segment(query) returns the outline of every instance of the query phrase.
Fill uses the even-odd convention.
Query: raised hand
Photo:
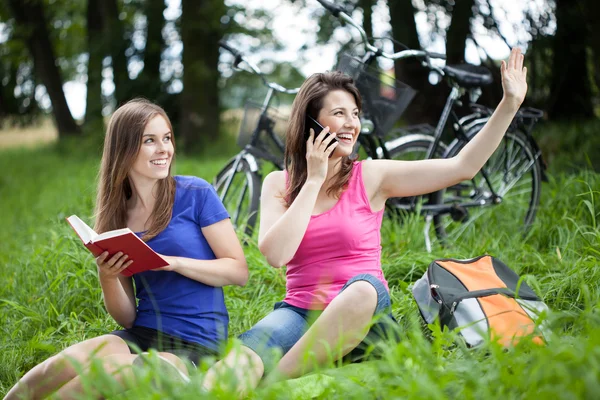
[[[502,61],[501,65],[502,85],[505,99],[514,102],[519,106],[524,100],[527,90],[527,83],[526,79],[527,73],[527,68],[523,66],[524,57],[519,48],[513,48],[509,57],[508,62]]]
[[[325,137],[329,131],[329,127],[325,127],[315,139],[315,132],[311,127],[309,138],[307,141],[307,152],[306,156],[307,160],[307,180],[315,180],[321,184],[324,182],[327,175],[328,161],[329,157],[333,152],[337,146],[338,142],[333,143],[329,145],[335,137],[335,133],[331,134],[326,138]]]

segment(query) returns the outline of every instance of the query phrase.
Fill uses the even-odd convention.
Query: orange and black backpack
[[[481,343],[487,338],[498,341],[505,346],[516,343],[522,336],[530,336],[535,343],[544,344],[542,329],[536,329],[536,322],[540,313],[548,310],[547,306],[519,276],[501,261],[489,255],[467,260],[439,259],[432,262],[423,277],[414,284],[412,291],[422,316],[428,324],[432,323],[438,318],[442,326],[457,330],[469,346],[475,346]]]

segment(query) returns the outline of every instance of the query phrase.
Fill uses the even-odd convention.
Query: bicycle
[[[277,169],[283,169],[284,143],[282,139],[287,123],[287,119],[278,113],[271,105],[275,93],[290,94],[296,94],[300,88],[288,89],[274,82],[269,82],[261,70],[241,53],[224,42],[219,42],[220,47],[232,54],[234,58],[233,65],[234,69],[242,70],[258,75],[268,90],[265,97],[260,105],[247,101],[238,136],[238,145],[243,149],[226,163],[224,168],[214,178],[213,185],[223,203],[230,214],[233,225],[237,228],[242,230],[246,235],[251,236],[256,222],[258,211],[260,194],[262,183],[261,166],[264,161],[270,162]],[[242,63],[251,69],[240,68]]]
[[[444,55],[418,50],[409,49],[390,54],[371,44],[363,28],[344,12],[343,8],[326,0],[316,0],[334,16],[358,30],[366,53],[360,58],[348,56],[343,57],[338,68],[354,78],[363,98],[363,114],[360,144],[370,158],[396,159],[411,152],[424,159],[455,156],[470,139],[480,131],[491,115],[491,110],[475,103],[481,92],[481,87],[492,82],[491,73],[485,68],[466,64],[440,67],[431,64],[430,58],[445,59]],[[503,142],[474,179],[419,198],[390,199],[387,205],[392,209],[407,212],[419,212],[425,216],[426,224],[424,232],[427,250],[431,251],[429,231],[432,221],[437,235],[441,242],[447,241],[449,236],[458,237],[478,218],[469,218],[470,210],[479,209],[477,217],[492,206],[498,206],[513,195],[520,195],[524,200],[511,200],[512,204],[525,202],[528,207],[514,206],[508,209],[514,219],[513,211],[524,210],[524,215],[518,217],[526,230],[533,221],[539,204],[542,180],[547,180],[541,152],[531,133],[534,125],[544,115],[541,110],[522,107],[505,136]],[[403,83],[396,80],[391,85],[380,78],[378,71],[372,71],[372,64],[380,57],[395,60],[410,57],[419,57],[424,67],[439,74],[451,89],[435,130],[426,127],[423,132],[414,133],[408,128],[408,134],[391,140],[384,140],[385,135],[399,118],[413,96]],[[459,118],[456,109],[465,93],[469,95],[470,114]],[[450,119],[451,123],[449,127],[455,138],[447,147],[440,141]],[[390,88],[396,96],[382,96],[382,87]]]

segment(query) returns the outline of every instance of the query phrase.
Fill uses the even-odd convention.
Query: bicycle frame
[[[259,118],[258,123],[253,132],[250,141],[235,157],[234,163],[232,167],[233,171],[237,170],[242,159],[246,159],[251,167],[252,172],[258,173],[259,169],[259,160],[264,159],[269,161],[275,165],[278,169],[283,169],[283,161],[258,147],[261,132],[265,132],[270,140],[283,152],[285,146],[273,131],[274,122],[270,117],[267,112],[275,91],[276,90],[270,86],[261,106],[261,112]],[[230,174],[220,195],[220,200],[223,201],[225,195],[229,190],[234,174]]]
[[[452,119],[455,135],[458,140],[469,141],[463,126],[466,122],[473,126],[483,120],[487,121],[489,117],[483,118],[477,118],[480,114],[478,113],[459,118],[454,109],[455,105],[465,90],[455,83],[450,81],[451,90],[446,100],[442,113],[433,133],[433,139],[426,153],[425,159],[431,159],[438,150],[442,135],[447,125],[449,119]],[[370,132],[366,134],[362,134],[359,138],[367,153],[372,158],[377,158],[390,159],[390,154],[384,142],[378,132],[377,121],[372,121],[376,124],[373,130],[374,135]],[[422,205],[421,210],[422,213],[448,213],[453,210],[445,206],[435,205]],[[417,207],[417,196],[411,198],[411,202],[394,204],[397,208],[404,209],[408,211],[415,211]],[[378,53],[371,51],[367,51],[360,61],[366,65],[370,65],[379,57]],[[487,173],[483,168],[481,172],[492,193],[492,201],[489,203],[496,203],[498,196],[493,188]],[[468,207],[483,206],[481,202],[460,204],[461,207]]]

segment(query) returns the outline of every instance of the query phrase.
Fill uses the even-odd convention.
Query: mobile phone
[[[308,140],[310,133],[310,129],[312,128],[314,132],[315,138],[319,135],[324,128],[317,120],[313,118],[309,115],[307,115],[305,123],[305,139]],[[330,145],[337,141],[337,137],[333,137],[335,138],[328,144]],[[323,140],[325,140],[331,133],[332,132],[328,132]]]

